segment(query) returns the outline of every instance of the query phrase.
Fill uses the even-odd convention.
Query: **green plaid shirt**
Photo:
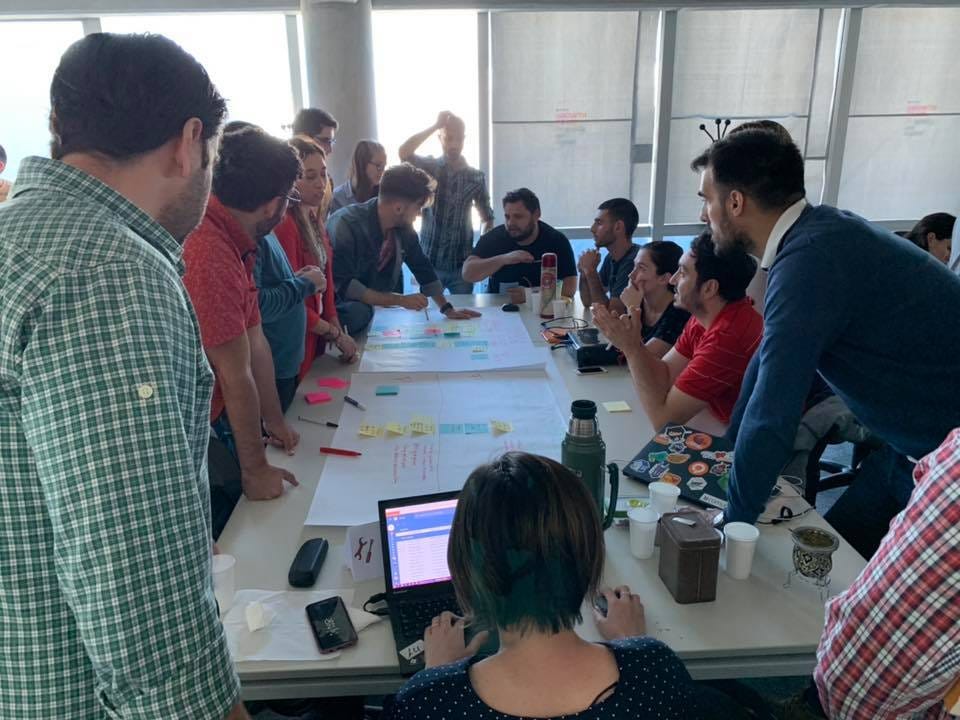
[[[238,698],[239,686],[216,611],[211,582],[209,496],[206,463],[212,376],[202,350],[197,323],[182,283],[181,247],[162,227],[116,192],[83,172],[56,161],[30,157],[22,163],[11,200],[0,207],[0,717],[81,720],[111,718],[222,718]]]

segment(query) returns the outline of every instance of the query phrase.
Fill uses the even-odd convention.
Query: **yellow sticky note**
[[[513,429],[512,425],[510,422],[499,420],[491,420],[491,425],[495,431],[502,433],[510,433]]]
[[[406,435],[406,428],[402,424],[394,422],[386,424],[385,428],[387,432],[392,434],[399,435]]]
[[[433,417],[420,415],[416,415],[412,418],[409,426],[412,432],[419,434],[434,434],[436,430],[436,423]]]
[[[378,426],[364,423],[359,426],[358,434],[365,437],[379,437],[381,433],[381,428]]]
[[[630,406],[625,401],[612,401],[608,402],[604,402],[603,405],[606,410],[611,413],[622,412],[630,412],[631,410]]]

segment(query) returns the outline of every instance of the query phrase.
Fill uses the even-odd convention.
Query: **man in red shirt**
[[[744,293],[756,270],[756,262],[740,248],[718,257],[709,232],[703,232],[681,259],[679,267],[671,282],[677,289],[675,304],[692,314],[675,346],[660,360],[643,343],[639,308],[630,308],[629,314],[617,316],[601,305],[592,307],[594,323],[625,354],[639,399],[655,429],[670,423],[682,424],[707,411],[695,424],[709,432],[721,435],[729,422],[748,363],[759,345],[762,334],[762,318]]]
[[[277,393],[271,351],[262,330],[257,291],[252,276],[258,239],[270,232],[282,218],[302,165],[291,146],[252,127],[223,135],[213,175],[213,188],[202,224],[185,240],[183,257],[186,267],[184,281],[198,318],[204,348],[216,378],[210,418],[217,436],[234,454],[239,463],[243,493],[252,500],[272,499],[282,494],[284,480],[298,484],[292,473],[267,463],[262,428],[267,434],[270,442],[292,454],[300,436],[285,423]]]

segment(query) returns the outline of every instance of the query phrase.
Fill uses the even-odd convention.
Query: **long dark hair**
[[[948,213],[939,212],[925,216],[906,234],[906,238],[925,251],[929,251],[929,246],[927,235],[932,232],[937,239],[942,240],[952,237],[956,217]]]
[[[379,142],[372,140],[360,140],[355,147],[348,175],[349,181],[353,189],[357,202],[365,202],[378,194],[378,187],[370,182],[366,172],[366,167],[377,153],[385,153],[385,149]]]

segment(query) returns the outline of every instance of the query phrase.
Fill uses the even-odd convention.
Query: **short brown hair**
[[[437,185],[436,180],[424,171],[409,163],[402,164],[390,167],[385,171],[380,183],[379,196],[382,199],[400,200],[410,202],[420,202],[426,205],[431,203]]]
[[[292,130],[294,135],[306,134],[304,135],[314,136],[320,133],[325,128],[330,127],[335,130],[338,129],[338,121],[327,111],[317,108],[305,108],[298,112],[293,122]]]
[[[462,609],[482,624],[524,632],[532,630],[555,633],[572,628],[582,620],[580,608],[586,596],[594,597],[603,570],[604,538],[596,503],[581,480],[567,468],[546,457],[511,451],[490,464],[482,465],[472,472],[460,495],[448,547],[448,561],[456,594]]]

